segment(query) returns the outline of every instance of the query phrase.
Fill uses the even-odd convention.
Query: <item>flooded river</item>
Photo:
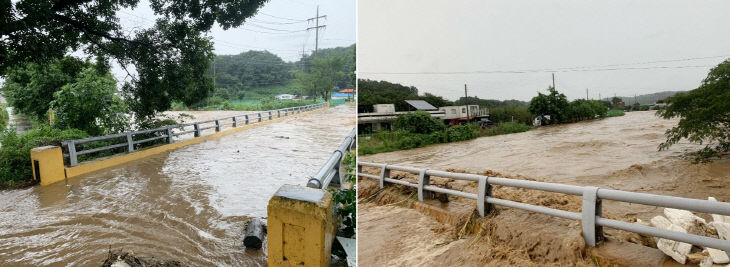
[[[100,266],[110,249],[125,249],[139,256],[153,256],[159,259],[177,260],[193,266],[266,266],[266,255],[260,251],[244,251],[242,244],[243,224],[251,217],[265,217],[268,198],[283,184],[305,184],[308,176],[313,175],[354,126],[354,105],[343,105],[331,109],[290,117],[281,122],[256,127],[216,139],[157,155],[48,186],[36,186],[25,189],[0,191],[0,266],[16,265],[25,266],[50,265],[69,266]]]
[[[683,141],[667,150],[658,152],[657,146],[665,140],[664,132],[677,124],[678,120],[666,120],[656,117],[653,111],[641,112],[630,112],[623,116],[563,125],[543,127],[522,133],[479,138],[463,142],[433,145],[422,148],[363,156],[358,160],[440,170],[463,171],[523,179],[608,188],[638,192],[702,199],[713,196],[721,201],[730,202],[730,161],[727,156],[708,164],[694,164],[683,156],[685,152],[698,150],[700,146]],[[459,239],[443,229],[452,229],[439,223],[427,228],[433,231],[410,231],[406,229],[395,234],[390,231],[404,225],[433,225],[434,218],[426,214],[407,211],[408,207],[366,204],[359,206],[359,255],[364,265],[406,265],[437,264],[458,259],[465,265],[475,264],[493,266],[516,265],[594,265],[589,261],[574,257],[582,244],[579,224],[574,221],[498,206],[498,216],[484,220],[487,229],[496,229],[487,238]],[[571,211],[581,211],[581,199],[560,194],[501,187],[494,192],[498,197]],[[654,216],[661,214],[664,208],[611,201],[603,201],[603,214],[608,217],[629,222],[639,219],[648,221]],[[453,215],[458,218],[470,215],[474,200],[453,197],[448,204],[431,203],[430,205],[453,212],[466,205],[465,213]],[[609,238],[636,243],[646,243],[639,236],[609,228],[603,228]],[[465,181],[449,182],[438,177],[437,182],[447,183],[454,189],[476,193],[476,183]],[[377,189],[377,182],[367,180],[360,183],[359,189],[362,193],[370,187]],[[415,183],[417,174],[401,178]],[[709,214],[696,214],[709,220]],[[372,244],[391,244],[377,247]],[[408,217],[399,217],[407,213]]]

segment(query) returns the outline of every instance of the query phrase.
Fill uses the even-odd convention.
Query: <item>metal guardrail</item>
[[[68,153],[63,156],[69,158],[70,166],[74,166],[78,165],[78,156],[122,147],[127,147],[127,152],[133,152],[135,149],[135,145],[154,141],[165,138],[167,143],[174,143],[173,137],[194,133],[194,138],[202,136],[202,131],[214,128],[216,132],[220,132],[222,127],[226,125],[232,125],[234,128],[240,125],[246,125],[264,121],[264,119],[269,120],[307,111],[324,107],[327,103],[319,103],[304,106],[294,107],[236,115],[203,121],[172,125],[151,129],[127,132],[116,134],[72,140],[62,142],[62,146],[67,148]],[[77,150],[77,145],[85,143],[115,139],[126,137],[126,141],[119,143],[106,146],[82,150]],[[149,134],[152,133],[163,133],[152,137],[141,140],[135,140],[134,137],[141,134]],[[176,132],[172,129],[182,128],[182,131]],[[192,129],[187,130],[184,128],[192,126]]]
[[[344,175],[341,169],[341,162],[347,152],[353,149],[356,145],[355,139],[356,135],[356,130],[354,127],[351,132],[346,136],[343,142],[333,153],[327,161],[313,177],[308,180],[307,187],[314,188],[326,189],[333,180],[334,177],[338,177],[337,184],[343,184]]]
[[[578,186],[495,177],[461,173],[455,173],[416,168],[364,162],[357,162],[357,176],[379,180],[381,189],[386,182],[417,188],[419,201],[423,201],[427,191],[442,193],[476,200],[478,212],[482,216],[489,213],[495,204],[574,220],[581,220],[584,239],[587,245],[594,246],[603,239],[603,226],[692,244],[722,250],[730,254],[730,241],[714,238],[666,230],[648,226],[603,218],[601,200],[610,200],[702,212],[730,216],[730,203],[624,191],[587,186]],[[572,212],[496,198],[492,196],[492,185],[496,185],[529,189],[582,196],[583,200],[581,213]],[[478,193],[476,194],[438,187],[430,184],[430,176],[472,181],[478,182]],[[418,184],[390,178],[390,170],[419,174]],[[380,168],[380,175],[374,175],[361,172],[363,166]]]

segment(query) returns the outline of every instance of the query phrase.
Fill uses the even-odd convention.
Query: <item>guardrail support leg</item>
[[[192,126],[194,126],[194,131],[195,129],[194,136],[195,137],[200,137],[201,133],[199,124],[196,123]]]
[[[244,115],[245,117],[245,124],[248,125],[249,123],[249,115],[248,114]]]
[[[78,158],[76,150],[75,144],[73,141],[69,141],[68,143],[68,147],[70,164],[71,166],[75,166],[78,165]]]
[[[430,197],[431,192],[424,191],[424,186],[426,186],[430,185],[430,176],[426,174],[427,169],[422,169],[419,174],[418,187],[418,200],[422,202],[425,199]]]
[[[384,188],[384,178],[388,177],[389,179],[390,175],[390,171],[391,170],[387,169],[387,164],[384,164],[381,170],[379,184],[381,189]]]
[[[281,118],[281,110],[277,110],[277,117],[280,118]]]
[[[170,126],[166,127],[167,142],[168,144],[173,142],[173,137],[172,128],[173,127]]]
[[[127,141],[128,145],[128,152],[132,152],[134,151],[134,147],[133,140],[131,133],[127,133],[126,136]]]
[[[269,113],[269,120],[272,120],[273,116],[273,115],[272,111],[267,112]]]
[[[582,225],[583,235],[586,245],[594,247],[604,239],[602,226],[596,226],[596,216],[601,216],[602,212],[601,199],[597,199],[597,191],[600,189],[596,187],[588,187],[583,191],[582,214]]]
[[[220,132],[221,128],[220,124],[220,120],[216,120],[215,122],[216,126],[216,132]]]
[[[493,208],[492,204],[486,202],[487,199],[492,196],[492,186],[488,182],[488,177],[480,177],[478,182],[477,205],[478,212],[480,216],[484,216],[492,212]]]
[[[233,128],[237,127],[237,117],[234,116],[232,119],[233,119],[233,122],[232,127],[235,127]]]
[[[258,122],[262,122],[262,114],[260,111],[258,114]]]

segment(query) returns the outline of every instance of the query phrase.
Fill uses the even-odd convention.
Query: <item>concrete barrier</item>
[[[336,223],[334,219],[332,195],[325,190],[294,185],[282,185],[270,200],[267,208],[268,216],[267,228],[268,232],[267,242],[268,252],[268,266],[329,266],[331,258],[331,249],[336,230]]]
[[[33,174],[33,179],[40,182],[41,185],[46,185],[60,181],[65,180],[66,177],[64,168],[62,152],[61,148],[57,146],[44,146],[31,149],[31,159]]]
[[[61,148],[54,146],[39,147],[31,150],[31,160],[34,170],[34,179],[40,179],[40,185],[47,185],[67,179],[118,165],[182,147],[221,137],[229,134],[238,132],[243,130],[284,120],[287,117],[281,117],[259,123],[243,125],[211,134],[177,142],[142,149],[127,153],[83,163],[73,166],[65,166]],[[301,113],[307,113],[316,111],[321,109],[316,109]]]

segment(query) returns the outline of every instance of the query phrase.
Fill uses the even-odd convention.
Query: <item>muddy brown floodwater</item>
[[[266,266],[266,257],[263,251],[244,251],[242,244],[243,225],[251,217],[266,216],[266,205],[271,195],[283,184],[305,184],[308,177],[314,174],[354,126],[354,105],[342,105],[333,108],[302,115],[296,115],[279,122],[256,127],[198,144],[163,153],[115,167],[47,186],[36,186],[25,189],[0,191],[0,266],[34,266],[43,265],[66,266],[99,266],[105,259],[109,248],[130,250],[137,256],[151,256],[165,260],[178,260],[190,266]]]
[[[625,116],[556,126],[544,127],[522,133],[480,138],[464,142],[434,145],[422,148],[363,156],[359,160],[364,161],[442,170],[454,170],[503,176],[566,184],[587,185],[638,192],[704,199],[711,195],[721,201],[730,202],[730,161],[727,156],[708,164],[693,164],[683,156],[685,152],[697,150],[700,146],[683,141],[665,151],[658,151],[657,146],[665,140],[664,131],[677,124],[678,120],[666,120],[656,117],[654,112],[627,112]],[[513,235],[533,235],[527,232],[542,233],[529,237],[536,240],[534,244],[528,241],[505,241],[519,250],[521,246],[549,247],[551,236],[568,231],[576,232],[578,237],[580,230],[572,221],[505,208],[491,223],[505,229],[512,229]],[[391,225],[384,219],[404,212],[397,208],[385,208],[374,205],[361,205],[359,210],[361,235],[360,248],[367,248],[370,242],[381,242],[370,238],[365,231],[373,233],[372,237],[382,236]],[[565,210],[580,209],[580,201],[564,195],[557,196],[542,194],[534,191],[500,189],[496,193],[507,199],[549,206]],[[627,221],[639,219],[647,221],[652,217],[661,213],[663,208],[633,204],[605,201],[603,207],[604,215]],[[447,257],[443,240],[436,238],[425,238],[434,242],[427,257],[417,250],[401,253],[401,258],[395,257],[378,263],[428,262],[436,256]],[[454,189],[476,192],[475,185],[470,182],[449,182]],[[518,253],[528,255],[530,260],[550,258],[531,248]],[[386,252],[375,249],[359,249],[361,259],[380,254]],[[392,243],[401,247],[419,247],[407,242],[420,239],[409,234],[408,238]],[[607,229],[609,235],[619,236],[626,234]],[[465,254],[461,250],[452,252],[451,256]],[[368,185],[361,183],[359,190],[366,189]],[[403,224],[402,220],[394,220],[392,224]],[[540,222],[541,227],[533,227],[534,222]],[[456,201],[470,205],[473,201]],[[697,214],[708,219],[708,214]],[[515,236],[504,240],[523,238]],[[415,177],[403,177],[414,181]],[[423,233],[428,236],[434,233]]]

